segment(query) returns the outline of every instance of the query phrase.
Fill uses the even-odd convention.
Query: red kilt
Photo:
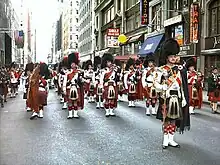
[[[215,102],[220,102],[220,89],[216,89],[213,91],[208,93],[208,101]]]
[[[104,86],[104,92],[103,99],[105,100],[105,106],[104,104],[105,108],[108,108],[110,106],[106,104],[107,103],[110,101],[112,101],[113,107],[116,108],[117,108],[118,93],[117,86],[114,86],[115,94],[115,99],[113,100],[109,100],[108,98],[108,94],[109,86]]]
[[[192,85],[188,85],[189,97],[189,105],[195,107],[201,108],[201,107],[203,100],[203,96],[202,91],[203,93],[201,86],[198,90],[197,88],[198,92],[198,99],[194,100],[196,99],[192,99]]]
[[[85,92],[89,92],[90,83],[88,83],[86,82],[84,86]]]
[[[72,106],[68,106],[69,108],[69,110],[82,110],[84,107],[84,91],[83,87],[81,88],[77,88],[79,99],[78,97],[77,104],[77,109],[73,109],[75,108]],[[67,89],[67,93],[66,98],[68,99],[68,103],[70,103],[71,104],[73,102],[70,98],[69,100],[70,89]]]
[[[47,92],[45,91],[39,91],[38,94],[37,98],[38,96],[38,104],[41,105],[46,106],[47,104]]]

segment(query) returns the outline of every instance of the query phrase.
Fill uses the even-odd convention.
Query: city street
[[[25,111],[25,102],[20,94],[16,99],[9,99],[4,109],[0,109],[0,165],[95,165],[220,165],[220,114],[210,114],[210,109],[208,105],[204,105],[203,110],[196,111],[197,113],[191,117],[191,130],[175,137],[177,142],[181,145],[181,149],[175,148],[170,148],[162,151],[162,136],[161,123],[153,117],[146,117],[143,104],[139,103],[136,108],[128,108],[127,102],[120,102],[116,112],[117,116],[115,117],[106,118],[104,110],[95,109],[95,104],[89,104],[86,100],[85,110],[79,113],[80,119],[67,120],[67,110],[61,110],[62,105],[59,102],[59,97],[51,89],[48,100],[48,105],[45,110],[44,118],[31,121],[29,118],[31,113]]]

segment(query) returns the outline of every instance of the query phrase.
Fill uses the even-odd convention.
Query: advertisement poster
[[[119,46],[118,37],[114,37],[112,36],[110,37],[111,36],[107,37],[107,42],[108,40],[107,47],[112,48],[118,48]]]
[[[184,43],[183,42],[184,37],[182,36],[184,35],[183,30],[183,25],[177,25],[179,26],[175,26],[175,38],[181,47],[182,46],[183,46]]]
[[[193,43],[198,43],[199,35],[199,4],[197,3],[193,3],[192,5],[191,3],[190,18],[190,42]]]

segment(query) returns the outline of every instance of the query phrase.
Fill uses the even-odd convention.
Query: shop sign
[[[120,34],[120,29],[118,28],[111,28],[107,30],[107,36],[111,36],[118,37]]]
[[[191,3],[190,12],[190,42],[193,43],[198,43],[199,37],[199,3],[193,3],[192,5]]]
[[[178,16],[173,17],[164,21],[164,27],[165,27],[178,23],[182,22],[182,15],[178,15]]]
[[[118,38],[116,37],[111,36],[107,37],[107,47],[112,48],[118,48],[119,46]]]
[[[149,0],[140,0],[140,13],[141,21],[141,25],[148,25],[149,21]]]
[[[212,37],[207,37],[205,40],[205,48],[206,50],[211,49],[220,49],[220,36],[216,36]]]

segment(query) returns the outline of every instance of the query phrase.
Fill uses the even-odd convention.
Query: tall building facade
[[[95,5],[95,1],[91,0],[81,0],[80,2],[79,19],[79,30],[80,28],[79,35],[79,49],[80,57],[81,61],[85,61],[91,59],[93,59],[95,48],[95,33],[94,35],[95,27],[95,14],[94,9]]]
[[[201,62],[201,68],[204,73],[206,78],[211,72],[210,71],[210,67],[203,67],[206,66],[216,66],[220,69],[220,55],[219,57],[220,51],[220,0],[203,0],[201,6],[202,7],[201,12],[201,20],[202,22],[201,27],[202,25],[201,32],[201,55],[202,55],[200,60]]]
[[[78,51],[78,33],[79,27],[78,29],[79,17],[78,13],[79,7],[79,1],[77,0],[66,0],[65,2],[64,0],[65,7],[62,16],[62,52],[65,57],[67,55],[74,51]]]

